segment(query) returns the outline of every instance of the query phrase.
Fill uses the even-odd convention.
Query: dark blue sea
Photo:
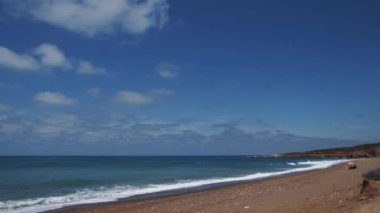
[[[0,212],[37,212],[55,209],[80,204],[114,201],[120,198],[126,198],[139,195],[177,190],[188,190],[192,188],[239,181],[252,180],[295,172],[325,168],[341,162],[343,160],[325,159],[300,159],[246,156],[199,156],[175,157],[170,157],[0,157]]]

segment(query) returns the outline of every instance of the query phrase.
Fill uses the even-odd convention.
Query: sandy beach
[[[353,170],[348,170],[344,164],[321,170],[317,170],[277,177],[256,181],[235,184],[194,192],[155,198],[91,205],[84,207],[76,208],[63,211],[72,213],[97,212],[285,212],[376,212],[380,212],[380,197],[367,197],[360,194],[363,173],[380,166],[380,158],[371,158],[373,159],[356,160],[357,169]]]

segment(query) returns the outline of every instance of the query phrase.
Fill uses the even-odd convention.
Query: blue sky
[[[283,152],[373,142],[380,138],[380,101],[379,97],[380,87],[380,39],[380,3],[376,1],[282,1],[278,0],[258,1],[194,0],[190,1],[150,0],[140,1],[118,0],[103,1],[97,0],[44,0],[38,1],[0,0],[0,142],[2,155],[23,154],[246,154]]]

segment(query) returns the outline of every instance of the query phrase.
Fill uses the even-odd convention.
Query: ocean
[[[0,157],[0,212],[40,212],[74,205],[113,201],[123,198],[177,190],[186,190],[218,184],[223,184],[240,181],[252,180],[295,172],[326,168],[344,161],[336,159],[313,159],[281,158],[250,156],[205,156],[127,157],[107,156],[109,157]]]

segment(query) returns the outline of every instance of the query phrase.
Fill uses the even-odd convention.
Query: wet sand
[[[365,213],[376,212],[380,212],[380,196],[369,198],[359,194],[360,192],[362,179],[361,175],[365,172],[380,167],[380,158],[371,158],[373,159],[357,160],[357,169],[353,170],[348,170],[344,164],[325,169],[293,174],[256,181],[234,184],[200,191],[162,197],[137,200],[122,201],[111,203],[98,204],[66,210],[64,212],[76,213],[125,212],[153,212],[157,213],[176,212],[218,212],[222,213],[227,212],[282,212],[286,213],[295,212],[361,212]]]

